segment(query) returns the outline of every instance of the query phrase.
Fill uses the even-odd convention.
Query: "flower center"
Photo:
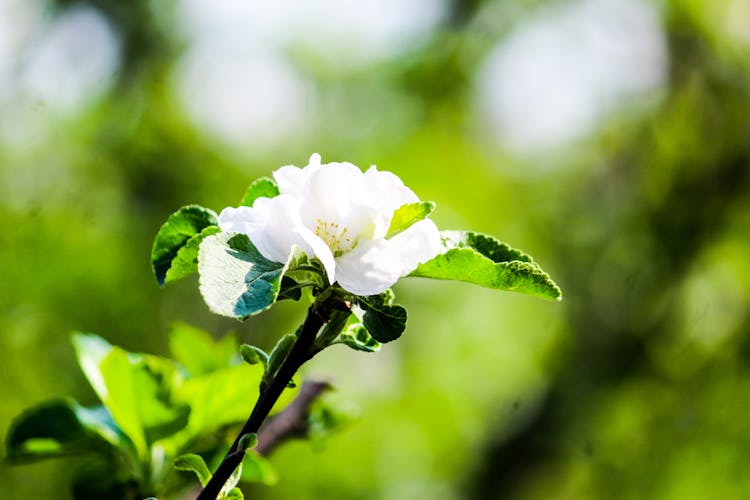
[[[326,243],[336,258],[353,247],[355,242],[352,238],[347,227],[342,227],[337,223],[329,222],[317,219],[314,233]]]

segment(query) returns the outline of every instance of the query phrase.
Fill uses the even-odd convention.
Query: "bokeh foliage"
[[[212,207],[230,206],[249,181],[287,163],[303,164],[311,152],[319,151],[325,161],[345,160],[395,171],[423,198],[438,202],[432,217],[443,228],[470,227],[530,251],[567,293],[561,305],[457,284],[414,279],[397,286],[398,299],[410,312],[407,334],[375,354],[353,353],[343,347],[331,349],[307,370],[308,376],[330,377],[339,390],[336,396],[359,407],[361,421],[320,448],[297,442],[278,449],[271,460],[282,476],[278,485],[249,492],[265,498],[666,498],[736,498],[750,495],[746,395],[750,371],[747,325],[750,296],[750,43],[725,28],[740,0],[722,3],[671,0],[659,3],[670,63],[667,80],[655,102],[610,115],[593,135],[560,155],[523,158],[500,148],[474,119],[472,83],[484,57],[507,33],[537,10],[566,2],[451,2],[444,23],[419,45],[394,58],[344,70],[297,47],[288,56],[315,85],[322,126],[278,145],[236,151],[192,125],[167,82],[184,46],[171,1],[156,10],[149,2],[67,1],[45,4],[50,18],[85,5],[102,13],[120,38],[122,59],[112,88],[74,114],[62,115],[29,101],[27,113],[43,130],[19,145],[5,120],[0,139],[0,275],[0,350],[2,354],[0,428],[7,429],[13,416],[37,402],[67,393],[88,406],[97,400],[79,373],[67,338],[71,330],[94,331],[129,351],[167,353],[169,324],[180,319],[220,335],[234,329],[246,341],[271,348],[279,332],[292,331],[304,312],[291,302],[241,324],[210,315],[189,278],[163,294],[153,282],[148,258],[155,233],[174,208],[193,202]],[[1,469],[0,479],[9,498],[58,498],[70,479],[70,461]]]

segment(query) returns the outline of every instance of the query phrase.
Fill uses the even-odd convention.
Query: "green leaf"
[[[219,233],[208,237],[201,243],[198,264],[200,278],[199,283],[200,292],[209,308],[214,313],[239,319],[243,319],[268,309],[275,301],[279,293],[284,264],[270,261],[263,257],[244,234],[231,235],[227,233]]]
[[[190,453],[182,455],[176,459],[174,465],[175,469],[182,471],[194,472],[203,487],[209,482],[212,475],[203,458],[199,455]]]
[[[390,238],[402,232],[410,227],[414,224],[424,219],[434,211],[436,204],[430,201],[422,201],[403,205],[396,210],[393,215],[385,238]]]
[[[276,374],[294,345],[297,335],[289,333],[281,337],[270,354],[266,371],[266,377],[270,379],[272,377]]]
[[[173,213],[161,227],[156,235],[152,249],[151,260],[156,279],[161,286],[168,282],[190,274],[190,266],[192,250],[185,250],[177,262],[178,267],[170,277],[169,272],[178,256],[179,251],[190,242],[190,248],[196,247],[201,241],[189,241],[195,237],[201,235],[204,230],[210,226],[218,226],[218,219],[216,213],[209,209],[196,205],[188,205]]]
[[[75,453],[90,453],[94,452],[107,453],[115,447],[127,447],[128,443],[123,439],[122,434],[103,407],[88,409],[67,398],[47,402],[26,410],[13,421],[6,437],[7,457],[11,462],[26,462]]]
[[[243,466],[241,479],[246,482],[257,483],[268,485],[272,485],[278,483],[278,474],[268,460],[257,452],[253,450],[247,450],[246,454],[243,460]]]
[[[231,500],[244,500],[244,495],[241,490],[237,487],[235,487],[230,490],[223,496],[219,497],[224,499]]]
[[[245,362],[251,365],[254,365],[258,363],[262,364],[265,370],[268,364],[269,356],[266,352],[259,348],[259,347],[248,344],[242,344],[240,347],[240,352],[242,357]]]
[[[205,228],[199,233],[191,237],[178,251],[171,263],[171,267],[168,269],[164,283],[169,283],[191,275],[197,272],[197,262],[200,243],[208,236],[221,232],[218,226],[211,225]]]
[[[342,332],[336,342],[337,343],[342,343],[355,350],[366,352],[377,352],[380,348],[380,343],[372,337],[365,326],[359,323],[348,326],[346,330]]]
[[[373,338],[380,343],[386,343],[395,340],[400,337],[406,327],[407,315],[406,309],[398,305],[393,305],[394,296],[392,290],[388,290],[378,295],[359,297],[359,303],[365,311],[363,318],[363,324]]]
[[[172,388],[179,385],[179,368],[169,360],[152,356],[131,355],[118,347],[113,347],[109,354],[101,361],[100,368],[106,391],[100,397],[115,421],[122,430],[132,441],[140,457],[147,457],[150,443],[183,427],[187,422],[189,408],[173,404],[171,397]]]
[[[273,179],[266,177],[261,177],[252,182],[246,191],[240,204],[241,205],[251,207],[257,198],[263,197],[272,198],[280,194],[277,184]]]
[[[449,250],[420,265],[409,276],[461,281],[479,285],[494,289],[519,292],[548,299],[561,300],[562,294],[559,288],[552,280],[529,256],[502,243],[490,236],[477,233],[451,231],[442,233],[444,237],[444,243]]]
[[[75,350],[78,362],[84,374],[101,401],[104,401],[107,391],[100,369],[100,363],[109,353],[114,348],[111,344],[102,338],[94,334],[87,334],[75,332],[72,336],[71,341]]]
[[[242,436],[238,444],[238,450],[243,452],[256,446],[257,446],[258,442],[257,433],[247,433]]]
[[[234,335],[227,335],[218,342],[208,333],[202,330],[183,323],[175,323],[169,335],[169,346],[174,358],[193,376],[198,376],[230,366],[234,361],[238,347],[238,343]]]

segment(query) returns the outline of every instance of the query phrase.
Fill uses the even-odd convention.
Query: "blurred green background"
[[[494,0],[230,1],[0,0],[0,373],[2,434],[22,408],[64,393],[90,404],[96,400],[75,363],[68,332],[92,331],[129,350],[166,354],[166,333],[175,320],[195,324],[219,336],[229,331],[266,348],[303,318],[304,306],[286,302],[242,324],[209,314],[192,278],[160,291],[149,269],[150,245],[160,224],[179,206],[194,202],[217,209],[237,204],[248,182],[286,164],[305,165],[310,154],[396,172],[422,198],[436,201],[438,226],[486,231],[532,254],[562,287],[566,298],[559,304],[452,283],[405,280],[395,290],[410,314],[406,336],[372,356],[338,347],[324,353],[305,371],[309,377],[331,380],[338,388],[335,397],[358,408],[360,420],[319,450],[306,443],[287,444],[270,458],[282,476],[278,486],[247,489],[251,499],[585,499],[592,498],[725,499],[750,497],[750,344],[747,333],[750,301],[750,0],[643,0]],[[0,470],[3,498],[66,498],[71,459]]]

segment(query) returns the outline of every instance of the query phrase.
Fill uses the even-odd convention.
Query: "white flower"
[[[393,172],[379,171],[373,166],[364,173],[350,162],[322,164],[319,154],[313,154],[307,167],[284,166],[273,173],[281,194],[273,198],[258,198],[251,207],[226,208],[220,213],[219,224],[222,231],[245,233],[264,257],[275,262],[285,262],[293,246],[298,245],[311,258],[318,258],[325,268],[330,283],[338,282],[341,287],[355,295],[373,295],[383,292],[422,263],[439,254],[442,250],[438,229],[430,219],[424,219],[391,238],[386,238],[393,212],[403,205],[420,201]]]

